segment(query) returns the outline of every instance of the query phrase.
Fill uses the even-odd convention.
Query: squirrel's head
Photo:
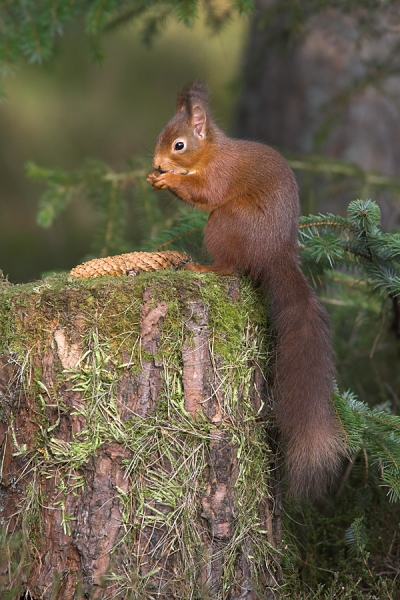
[[[173,171],[179,173],[188,173],[203,161],[206,148],[212,140],[212,124],[208,111],[208,99],[209,95],[206,85],[202,82],[196,81],[186,85],[178,95],[175,115],[158,136],[153,162],[153,167],[161,171]]]

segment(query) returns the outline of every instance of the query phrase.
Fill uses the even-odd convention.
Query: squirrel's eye
[[[174,148],[175,151],[179,151],[184,149],[185,145],[183,141],[179,141],[175,143]]]

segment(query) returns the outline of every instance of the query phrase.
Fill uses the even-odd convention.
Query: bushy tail
[[[269,271],[264,282],[270,297],[277,336],[275,385],[274,392],[277,423],[283,437],[289,494],[303,498],[317,497],[323,494],[339,468],[345,449],[339,425],[334,415],[332,402],[334,367],[328,317],[295,260],[282,262],[277,269],[276,263]]]

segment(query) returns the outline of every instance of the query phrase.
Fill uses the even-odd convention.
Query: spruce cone
[[[175,251],[165,251],[163,252],[137,252],[129,253],[103,258],[97,258],[81,264],[77,266],[70,271],[70,275],[77,278],[93,278],[103,276],[111,276],[136,275],[143,271],[152,271],[164,269],[170,267],[178,268],[183,266],[184,264],[192,261],[191,257],[187,254]]]

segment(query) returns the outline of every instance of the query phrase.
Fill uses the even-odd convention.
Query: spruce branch
[[[400,294],[400,273],[399,269],[400,245],[400,235],[396,233],[384,233],[379,229],[380,217],[380,210],[378,205],[370,200],[353,200],[349,206],[347,219],[329,214],[325,215],[301,217],[299,238],[306,260],[307,265],[312,267],[312,262],[319,263],[324,269],[335,268],[340,265],[347,266],[352,264],[362,270],[366,279],[377,289],[394,297]],[[349,256],[353,257],[352,261]]]
[[[169,240],[157,246],[156,250],[159,251],[165,248],[170,246],[188,236],[194,235],[203,231],[203,228],[195,228],[197,229],[192,229],[183,233],[176,235]]]
[[[112,31],[120,27],[128,24],[145,12],[147,8],[145,3],[139,3],[132,7],[112,18],[104,25],[104,31],[107,32]]]
[[[101,161],[90,160],[86,162],[81,168],[69,173],[59,169],[45,169],[31,162],[26,165],[28,177],[47,184],[48,188],[40,199],[37,223],[43,227],[50,227],[54,221],[74,198],[85,198],[93,206],[96,224],[92,246],[92,256],[105,256],[133,250],[125,238],[127,218],[128,194],[140,189],[141,200],[138,204],[138,213],[143,205],[147,206],[151,205],[146,199],[150,193],[150,189],[146,192],[144,186],[146,169],[140,160],[136,160],[127,166],[127,171],[117,172]],[[159,218],[159,214],[156,214],[158,203],[156,199],[152,198],[151,206],[154,207],[142,229],[150,231],[154,217]]]
[[[299,226],[299,230],[305,229],[309,227],[311,228],[318,227],[339,227],[343,229],[348,229],[353,231],[357,231],[356,227],[352,226],[343,219],[341,220],[326,220],[329,218],[329,214],[326,218],[321,216],[320,220],[315,219],[308,217],[301,217],[301,222]],[[307,222],[304,221],[307,220]]]
[[[363,195],[378,196],[383,193],[388,194],[395,203],[400,204],[400,179],[386,174],[366,170],[357,164],[349,161],[329,158],[317,155],[308,156],[285,156],[289,163],[299,176],[303,193],[302,202],[309,212],[313,212],[315,189],[319,189],[318,195],[334,199],[339,194],[353,196],[361,190]]]
[[[228,7],[222,9],[216,5],[213,0],[204,0],[203,4],[206,15],[206,23],[213,33],[217,33],[221,31],[225,24],[229,22],[232,19],[234,12],[233,8],[228,6]]]
[[[364,517],[359,517],[354,520],[350,527],[346,530],[345,537],[346,544],[349,546],[350,553],[361,557],[363,553],[368,540],[365,526],[364,521]]]
[[[41,2],[34,0],[26,0],[19,2],[0,2],[0,73],[6,74],[21,61],[42,63],[52,57],[57,37],[63,34],[68,25],[79,19],[84,20],[86,33],[89,40],[93,56],[100,60],[104,57],[102,42],[102,36],[107,32],[142,18],[142,38],[147,42],[151,42],[155,35],[162,30],[168,18],[172,17],[187,26],[192,26],[195,21],[199,19],[201,5],[199,0],[153,0],[149,2],[142,0],[94,0],[90,2],[86,0],[61,0]],[[216,0],[213,4],[206,5],[206,25],[213,31],[217,31],[234,15],[249,14],[253,8],[253,0],[232,0],[227,3]]]
[[[141,39],[145,45],[150,46],[154,40],[165,28],[169,19],[173,13],[173,6],[167,4],[167,5],[154,11],[148,11],[143,20],[143,24],[141,34]]]
[[[151,238],[145,246],[145,249],[158,251],[166,249],[184,250],[188,251],[188,243],[198,251],[202,243],[202,234],[207,218],[207,214],[193,211],[193,212],[182,209],[179,217],[175,219],[171,227],[163,230],[159,233]]]
[[[389,412],[390,408],[388,402],[383,406],[378,406],[372,409],[362,402],[352,393],[349,391],[343,394],[334,393],[334,404],[337,415],[342,427],[344,437],[348,446],[352,452],[357,453],[362,447],[366,450],[373,463],[379,466],[380,473],[383,486],[389,488],[388,495],[391,500],[400,500],[400,417]]]

